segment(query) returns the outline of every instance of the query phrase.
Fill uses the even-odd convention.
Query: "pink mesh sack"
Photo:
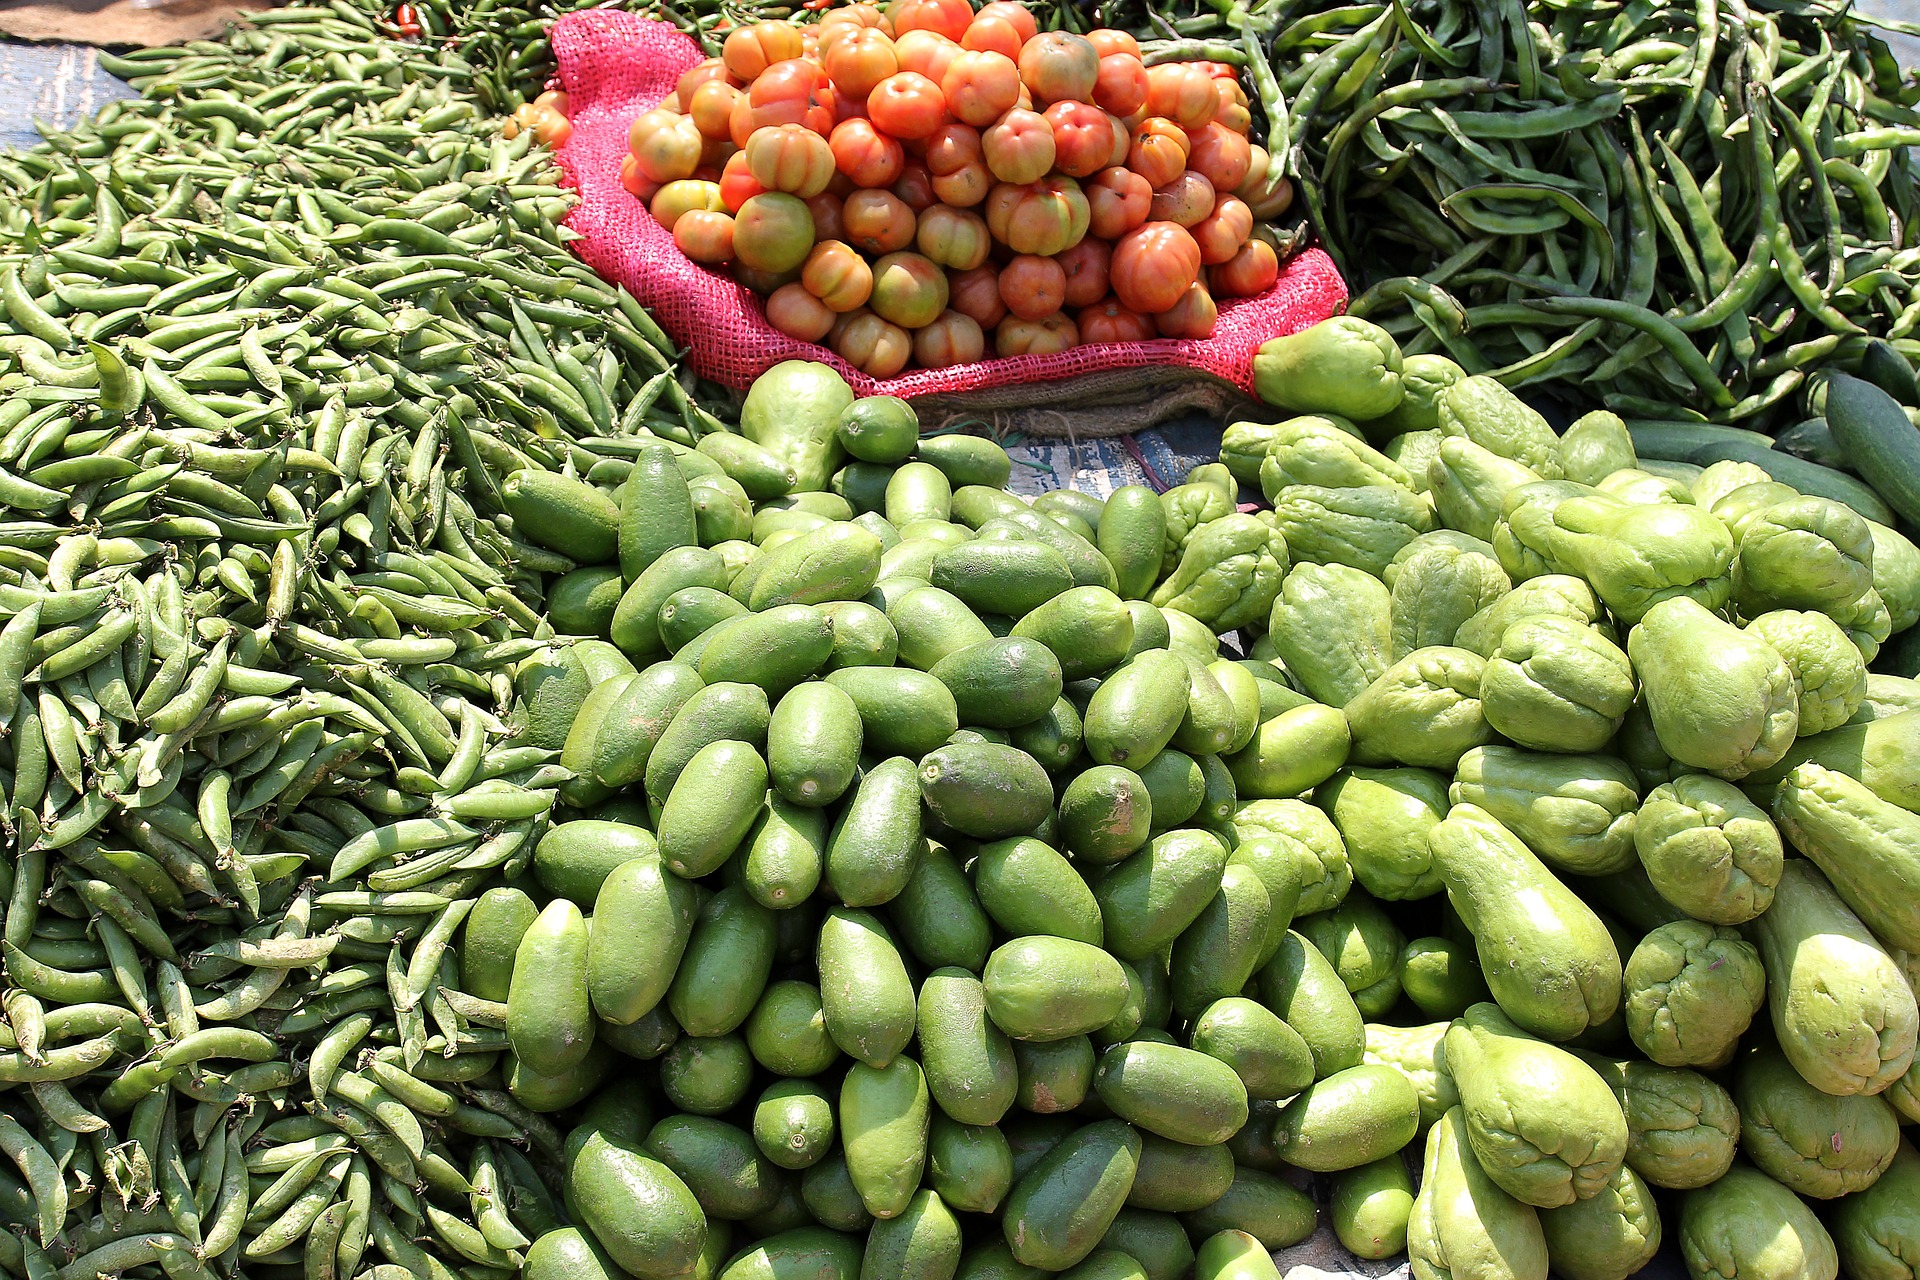
[[[1285,262],[1275,286],[1260,297],[1220,301],[1215,332],[1207,339],[1083,345],[1058,354],[998,358],[939,369],[911,369],[887,380],[867,376],[823,346],[786,336],[768,323],[760,298],[725,275],[688,260],[642,202],[624,189],[618,176],[631,120],[671,94],[681,73],[705,56],[694,41],[669,24],[626,12],[598,8],[565,15],[550,31],[561,83],[569,95],[573,133],[558,159],[581,197],[567,224],[582,236],[573,247],[598,272],[628,288],[686,348],[695,373],[728,386],[743,387],[776,362],[796,358],[823,361],[838,370],[859,395],[891,394],[915,400],[925,422],[929,408],[949,418],[982,415],[1047,433],[1047,419],[1018,411],[1048,404],[1069,433],[1078,419],[1080,434],[1121,434],[1196,407],[1218,413],[1247,394],[1254,350],[1269,338],[1291,334],[1340,311],[1348,291],[1329,257],[1311,248]]]

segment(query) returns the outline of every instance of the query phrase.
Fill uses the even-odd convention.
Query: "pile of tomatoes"
[[[828,345],[872,376],[1020,354],[1058,352],[1079,344],[1209,336],[1216,320],[1216,297],[1254,296],[1273,285],[1280,265],[1264,221],[1286,211],[1292,188],[1249,136],[1249,102],[1231,66],[1198,61],[1146,66],[1135,38],[1121,31],[1041,32],[1021,4],[994,0],[975,13],[968,0],[899,0],[830,9],[816,25],[764,21],[730,31],[720,55],[687,70],[666,102],[633,120],[621,178],[692,260],[721,267],[765,297],[768,320],[787,335]]]

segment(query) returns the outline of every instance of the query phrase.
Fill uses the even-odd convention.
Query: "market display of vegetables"
[[[906,367],[968,364],[987,355],[1051,354],[1078,344],[1211,335],[1218,297],[1254,296],[1272,287],[1280,269],[1271,231],[1256,239],[1258,221],[1286,211],[1293,189],[1248,137],[1253,115],[1231,64],[1194,61],[1143,62],[1139,42],[1124,30],[1038,31],[1035,16],[1013,0],[996,0],[975,12],[967,0],[910,0],[887,11],[867,2],[826,10],[816,26],[765,20],[727,32],[721,53],[688,70],[665,102],[634,119],[621,179],[693,261],[723,265],[765,297],[767,319],[786,335],[829,345],[863,372],[886,378]]]
[[[922,428],[909,402],[859,398],[824,364],[780,363],[736,400],[680,372],[670,335],[567,250],[563,99],[539,93],[540,22],[500,3],[407,7],[407,22],[339,0],[263,12],[224,40],[105,59],[142,94],[0,163],[0,934],[0,1270],[24,1280],[305,1274],[323,1280],[1016,1280],[1278,1280],[1272,1255],[1325,1225],[1357,1257],[1408,1256],[1414,1276],[1616,1279],[1675,1247],[1693,1277],[1912,1277],[1920,1260],[1920,666],[1912,373],[1897,342],[1820,369],[1820,423],[1865,478],[1762,448],[1694,464],[1640,451],[1673,438],[1599,409],[1563,424],[1498,379],[1349,315],[1264,344],[1253,371],[1267,413],[1224,426],[1218,459],[1167,487],[1019,495],[998,442]],[[914,0],[967,34],[1013,16]],[[1186,75],[1201,47],[1175,40],[1147,54]]]

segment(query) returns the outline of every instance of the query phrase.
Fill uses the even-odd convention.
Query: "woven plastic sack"
[[[742,388],[774,363],[795,358],[823,361],[839,371],[859,395],[889,394],[913,399],[947,419],[976,414],[1002,425],[1049,434],[1119,434],[1196,407],[1215,409],[1244,397],[1251,384],[1252,355],[1261,342],[1306,328],[1342,309],[1348,293],[1330,257],[1309,248],[1284,264],[1275,287],[1257,298],[1221,301],[1214,335],[1206,339],[1083,345],[1058,354],[999,358],[940,369],[912,369],[890,379],[870,378],[824,347],[783,335],[766,320],[761,300],[746,287],[685,257],[643,204],[620,185],[619,168],[631,120],[671,94],[681,73],[705,56],[694,41],[669,24],[619,10],[593,9],[566,15],[550,31],[562,86],[569,94],[573,133],[558,159],[581,196],[567,223],[581,237],[573,248],[602,275],[627,287],[687,349],[689,364],[701,377]]]

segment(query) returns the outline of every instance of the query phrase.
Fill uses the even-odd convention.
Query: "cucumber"
[[[1695,449],[1686,460],[1703,465],[1722,460],[1744,461],[1758,466],[1776,480],[1806,495],[1828,498],[1851,507],[1862,516],[1886,524],[1893,520],[1892,510],[1873,488],[1852,476],[1782,452],[1737,441],[1705,444]],[[1897,462],[1892,452],[1875,465],[1910,467],[1907,484],[1911,511],[1902,511],[1911,519],[1920,512],[1920,436],[1893,405],[1901,427],[1911,439],[1912,453],[1905,462]],[[1854,455],[1858,464],[1871,445],[1862,444]],[[1877,388],[1866,388],[1892,404]],[[1829,423],[1834,421],[1830,394]],[[1882,434],[1877,427],[1871,434]]]
[[[1666,421],[1629,421],[1628,428],[1637,457],[1641,459],[1684,461],[1696,450],[1712,444],[1741,443],[1764,449],[1772,448],[1772,440],[1761,433],[1702,422]]]
[[[1826,416],[1835,438],[1859,472],[1885,502],[1909,522],[1920,522],[1920,435],[1894,397],[1873,383],[1837,372],[1829,380],[1826,397]],[[1788,476],[1777,476],[1797,488],[1846,501],[1870,519],[1890,524],[1889,518],[1877,514],[1841,495],[1808,488]]]

